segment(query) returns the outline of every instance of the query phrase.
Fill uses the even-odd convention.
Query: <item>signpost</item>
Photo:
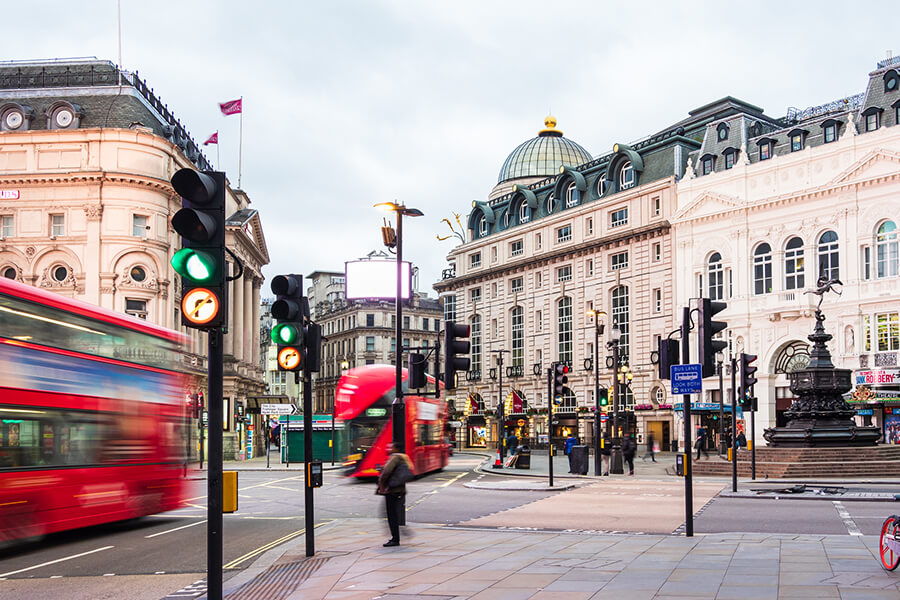
[[[262,415],[293,415],[298,413],[297,407],[293,404],[260,404],[260,411]]]
[[[670,368],[672,395],[678,395],[689,394],[702,392],[701,364],[685,364],[683,365],[672,365]]]

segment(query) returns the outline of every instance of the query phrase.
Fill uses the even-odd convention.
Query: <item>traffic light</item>
[[[658,360],[657,364],[658,370],[658,376],[660,380],[666,380],[670,379],[670,366],[680,364],[679,340],[667,338],[662,338],[659,340],[658,353]]]
[[[757,381],[756,374],[758,367],[751,365],[757,360],[758,356],[744,353],[740,353],[740,377],[742,396],[742,407],[746,410],[756,410],[756,399],[752,394],[753,387]]]
[[[727,328],[727,322],[713,321],[712,317],[727,308],[727,304],[723,302],[714,302],[707,298],[701,298],[699,306],[699,357],[702,366],[701,370],[703,378],[715,375],[716,354],[727,347],[727,342],[713,339],[715,335]]]
[[[305,343],[304,337],[306,332],[303,322],[303,318],[308,312],[308,302],[302,293],[303,278],[301,274],[277,275],[271,282],[271,291],[276,294],[276,299],[271,308],[271,315],[277,321],[271,331],[271,341],[277,345],[277,365],[279,371],[300,371],[304,366],[303,362]]]
[[[566,375],[569,371],[569,367],[562,363],[554,363],[553,370],[553,397],[555,402],[557,399],[561,400],[564,395],[565,384],[569,381]]]
[[[599,405],[602,407],[608,406],[608,388],[600,388],[599,393]]]
[[[227,318],[225,243],[225,176],[224,172],[206,171],[201,172],[186,168],[176,172],[171,179],[172,187],[182,198],[183,207],[172,217],[172,226],[182,238],[182,248],[175,253],[170,262],[175,271],[181,276],[182,288],[181,305],[183,326],[199,329],[210,329],[225,326]]]
[[[409,353],[408,358],[408,385],[409,389],[419,389],[425,387],[427,382],[426,373],[426,358],[424,354],[418,353]]]
[[[320,371],[321,343],[321,325],[308,320],[304,328],[303,340],[302,357],[304,366],[311,374]],[[308,300],[303,297],[304,306],[308,306]],[[308,317],[308,309],[305,309]]]
[[[456,377],[457,371],[467,371],[470,366],[470,359],[467,355],[470,351],[470,343],[467,338],[470,334],[470,326],[463,324],[459,324],[452,321],[445,321],[444,342],[445,353],[444,366],[444,379],[445,389],[452,390],[456,388]]]

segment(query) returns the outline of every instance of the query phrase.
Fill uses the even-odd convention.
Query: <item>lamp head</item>
[[[610,331],[610,338],[615,341],[618,342],[621,338],[621,331],[618,327],[617,325],[613,325],[613,326]]]

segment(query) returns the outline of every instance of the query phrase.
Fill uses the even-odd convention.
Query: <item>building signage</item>
[[[0,200],[12,200],[20,198],[20,194],[19,190],[0,190]]]
[[[687,364],[683,365],[671,365],[670,372],[672,394],[677,395],[702,392],[701,364]]]
[[[690,406],[692,411],[719,411],[719,403],[695,402],[691,402]],[[674,410],[678,412],[684,411],[684,403],[676,403],[674,406]],[[724,412],[731,412],[731,406],[726,403],[723,407]]]
[[[896,369],[875,369],[871,370],[855,371],[855,381],[856,385],[889,384],[900,384],[900,370]]]
[[[380,407],[374,407],[366,409],[365,413],[367,417],[383,417],[387,415],[387,409]]]
[[[264,404],[266,403],[260,405],[260,412],[264,415],[290,415],[296,413],[296,407],[292,404]]]
[[[873,409],[858,409],[856,412],[857,414],[862,416],[873,415]]]

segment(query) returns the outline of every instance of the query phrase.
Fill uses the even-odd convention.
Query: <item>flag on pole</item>
[[[218,132],[214,132],[203,144],[203,145],[216,144],[218,143]]]
[[[242,113],[242,98],[239,99],[222,103],[219,103],[220,110],[225,116]]]

